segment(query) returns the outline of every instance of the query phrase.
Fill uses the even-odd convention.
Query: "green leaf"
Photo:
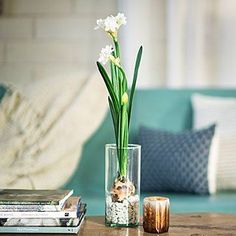
[[[119,113],[118,116],[118,129],[117,133],[118,131],[117,136],[117,153],[119,165],[119,171],[121,174],[121,167],[122,169],[121,165],[122,167],[121,162],[121,155],[122,157],[121,150],[121,145],[122,147],[121,138],[121,113]]]
[[[115,78],[116,80],[115,71],[114,65],[111,61],[110,63],[110,67],[111,75],[111,80],[114,87],[115,89]]]
[[[118,77],[119,91],[119,99],[121,105],[121,103],[123,93],[122,78],[122,77],[119,70],[118,71]]]
[[[128,123],[128,114],[126,110],[126,117],[124,133],[123,148],[122,159],[124,167],[123,169],[124,175],[125,176],[126,176],[127,170],[128,155],[128,151],[129,152],[127,148],[128,146],[128,138],[129,134]]]
[[[124,71],[121,67],[117,67],[119,71],[119,75],[121,79],[121,89],[122,87],[121,96],[122,96],[124,92],[127,92],[128,87],[126,75]]]
[[[128,117],[128,121],[129,125],[130,123],[132,108],[133,99],[136,86],[137,79],[138,75],[138,72],[141,60],[143,48],[142,45],[139,49],[136,59],[134,71],[132,84],[131,88],[129,104]]]
[[[125,76],[125,74],[123,74],[122,85],[122,96],[126,91],[127,93],[128,87],[128,85],[127,80]]]
[[[124,134],[123,147],[127,147],[128,145],[128,137],[129,131],[128,122],[128,118],[127,105],[125,105],[125,109],[123,117],[124,127]]]
[[[113,87],[109,77],[106,72],[104,68],[101,64],[100,62],[97,62],[98,69],[100,73],[101,74],[106,86],[110,96],[113,104],[114,106],[115,111],[118,115],[119,111],[119,104]]]
[[[125,147],[124,146],[124,139],[125,131],[127,116],[126,105],[122,105],[121,118],[121,148]]]
[[[114,106],[109,96],[108,99],[108,100],[111,113],[113,122],[114,129],[115,133],[116,143],[118,146],[118,135],[117,137],[118,133],[118,118],[116,113],[115,110]]]

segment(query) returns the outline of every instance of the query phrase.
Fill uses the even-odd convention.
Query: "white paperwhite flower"
[[[112,53],[114,50],[112,46],[110,45],[108,45],[104,48],[102,48],[101,52],[100,52],[98,61],[104,65],[112,58],[110,57],[113,57]]]
[[[116,17],[115,17],[111,15],[112,16],[108,16],[104,21],[105,28],[104,26],[104,28],[106,32],[115,33],[118,29],[119,27],[117,23]]]
[[[97,27],[96,25],[95,29],[99,29],[99,28],[103,29],[107,32],[114,37],[116,37],[117,33],[118,30],[120,26],[127,23],[126,18],[123,13],[118,13],[117,16],[114,17],[113,15],[106,17],[108,18],[102,19],[97,20]]]
[[[103,19],[99,19],[96,21],[97,25],[94,29],[96,30],[100,28],[104,29],[105,28],[104,21]]]
[[[104,19],[101,19],[97,20],[97,27],[96,25],[95,29],[99,29],[99,28],[103,29],[107,32],[112,33],[110,34],[117,32],[117,31],[119,27],[119,25],[118,25],[116,17],[115,17],[111,15]]]
[[[116,17],[116,21],[119,27],[122,25],[125,25],[127,23],[126,18],[123,13],[118,13]]]

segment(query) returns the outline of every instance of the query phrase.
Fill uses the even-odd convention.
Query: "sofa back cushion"
[[[217,124],[217,131],[219,138],[219,159],[217,169],[217,186],[218,190],[236,190],[236,126],[236,98],[224,98],[216,96],[207,96],[199,94],[194,94],[192,99],[194,114],[193,124],[195,128],[201,128],[206,126],[213,122]]]
[[[137,90],[135,94],[131,123],[130,143],[137,143],[137,137],[140,126],[145,126],[167,130],[176,132],[192,128],[192,118],[191,95],[196,92],[208,95],[213,95],[227,97],[236,97],[236,89],[148,89],[144,90]],[[88,140],[84,146],[81,160],[77,170],[65,187],[74,189],[78,193],[84,196],[104,196],[104,145],[107,143],[114,143],[114,133],[109,112],[102,124],[93,136]]]

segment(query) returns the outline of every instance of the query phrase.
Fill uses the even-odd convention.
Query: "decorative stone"
[[[123,202],[112,201],[112,197],[111,196],[107,196],[106,201],[106,221],[110,223],[110,224],[129,225],[137,225],[139,221],[138,217],[139,215],[139,197],[140,196],[136,195],[135,196],[131,196],[123,200]]]

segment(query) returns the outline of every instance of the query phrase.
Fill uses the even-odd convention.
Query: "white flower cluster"
[[[113,38],[113,40],[117,41],[117,32],[121,25],[125,25],[127,23],[126,18],[123,13],[118,13],[117,16],[112,16],[114,15],[109,16],[104,19],[101,19],[97,20],[97,25],[95,28],[95,29],[99,29],[100,28],[104,30]],[[114,50],[112,46],[111,45],[107,45],[106,47],[101,50],[98,61],[104,65],[109,61],[110,61],[114,62],[112,63],[119,67],[120,65],[120,61],[119,57],[117,57],[115,58],[112,54],[112,53]]]
[[[110,45],[108,45],[104,48],[102,48],[101,52],[100,52],[98,61],[104,65],[109,61],[112,61],[116,66],[120,67],[120,59],[117,57],[116,59],[112,54],[112,53],[114,50],[112,46]]]
[[[100,52],[98,61],[104,65],[110,60],[112,56],[112,52],[114,51],[113,47],[110,45],[108,45],[104,48],[102,48],[101,52]]]
[[[116,36],[117,32],[121,25],[125,25],[127,23],[126,18],[123,13],[118,13],[117,16],[113,16],[113,15],[106,17],[108,18],[102,19],[97,20],[97,27],[96,25],[95,29],[99,29],[99,28],[103,29],[107,32],[113,36]]]

